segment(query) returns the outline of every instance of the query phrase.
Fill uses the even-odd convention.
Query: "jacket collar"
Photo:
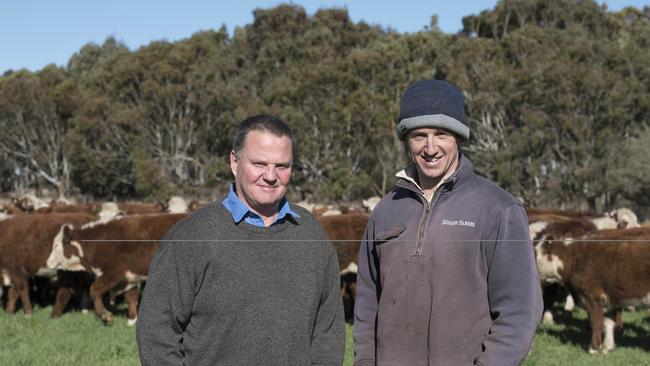
[[[437,189],[443,188],[450,191],[458,187],[467,181],[474,173],[473,165],[470,160],[461,153],[460,155],[458,168],[451,176],[441,183],[439,185]],[[395,184],[396,186],[408,189],[424,196],[424,193],[418,182],[417,175],[417,169],[414,163],[410,163],[407,167],[396,174],[397,180]]]

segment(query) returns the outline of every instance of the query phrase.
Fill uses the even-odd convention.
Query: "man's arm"
[[[543,305],[539,280],[525,212],[520,205],[515,204],[501,212],[495,242],[488,246],[486,253],[488,261],[488,296],[493,322],[484,344],[484,351],[476,361],[481,366],[498,365],[518,365],[522,363],[529,350],[543,311]]]
[[[341,294],[340,289],[340,277],[338,260],[334,248],[330,245],[328,252],[329,254],[326,267],[321,300],[316,317],[312,339],[311,348],[311,365],[341,365],[343,361],[345,345],[345,327]],[[323,233],[324,240],[329,241],[326,235]]]
[[[190,253],[193,243],[171,241],[162,243],[151,264],[144,293],[139,310],[136,334],[138,348],[142,365],[184,365],[183,359],[182,342],[183,332],[190,319],[192,306],[194,301],[195,275],[191,272],[194,267],[191,262]],[[162,240],[174,238],[173,229]]]
[[[374,227],[374,223],[371,217],[366,229],[358,257],[359,257],[354,317],[354,328],[355,366],[375,365],[375,337],[376,317],[378,305],[377,287],[378,281],[373,252]]]

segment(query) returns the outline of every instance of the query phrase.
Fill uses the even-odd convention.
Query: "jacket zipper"
[[[429,221],[429,217],[432,211],[432,208],[436,202],[439,196],[440,190],[442,188],[442,184],[435,193],[433,198],[430,203],[425,199],[427,198],[423,196],[425,202],[425,209],[419,226],[418,235],[416,242],[416,246],[414,256],[420,256],[423,249],[425,236]]]
[[[398,183],[397,185],[409,190],[421,196],[424,201],[425,208],[419,225],[418,231],[418,235],[416,241],[415,251],[412,256],[420,256],[423,250],[425,236],[426,234],[426,228],[428,227],[429,217],[432,211],[433,207],[439,198],[441,189],[448,183],[453,181],[453,179],[449,178],[438,187],[430,203],[429,202],[421,191],[416,190],[412,188],[407,185],[403,185]]]

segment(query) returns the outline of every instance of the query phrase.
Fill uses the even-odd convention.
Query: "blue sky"
[[[173,41],[188,37],[198,30],[217,29],[224,23],[231,33],[235,27],[251,23],[253,19],[252,12],[255,8],[268,8],[287,1],[269,0],[260,1],[242,0],[227,1],[219,0],[186,0],[180,1],[158,0],[118,0],[106,1],[84,0],[9,0],[0,5],[0,74],[6,70],[26,68],[35,71],[50,63],[66,65],[69,58],[85,44],[91,42],[100,44],[110,35],[123,42],[133,50],[154,40],[164,39]],[[402,0],[398,1],[363,0],[295,0],[290,3],[302,5],[310,15],[322,7],[345,7],[353,21],[363,20],[369,23],[393,28],[401,32],[412,32],[420,30],[429,24],[432,15],[437,14],[439,27],[448,34],[460,30],[462,16],[478,13],[482,10],[492,8],[497,0],[427,1]],[[640,9],[650,4],[650,0],[598,0],[607,3],[610,10],[619,10],[626,6],[634,6]]]

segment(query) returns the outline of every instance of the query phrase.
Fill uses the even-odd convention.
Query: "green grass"
[[[108,327],[104,326],[90,314],[84,315],[78,312],[71,312],[56,320],[49,319],[51,308],[36,308],[32,317],[26,318],[20,313],[10,317],[0,310],[0,365],[125,365],[140,365],[135,340],[135,328],[126,326],[126,317],[117,315],[113,326]],[[589,355],[587,351],[590,335],[587,329],[586,315],[584,311],[578,310],[571,314],[565,313],[556,314],[557,325],[540,327],[535,338],[533,349],[524,365],[528,366],[545,365],[614,365],[650,365],[650,314],[645,310],[624,313],[625,328],[622,334],[616,333],[617,349],[606,355]],[[353,355],[352,336],[352,326],[346,326],[347,339],[344,365],[352,365]]]

